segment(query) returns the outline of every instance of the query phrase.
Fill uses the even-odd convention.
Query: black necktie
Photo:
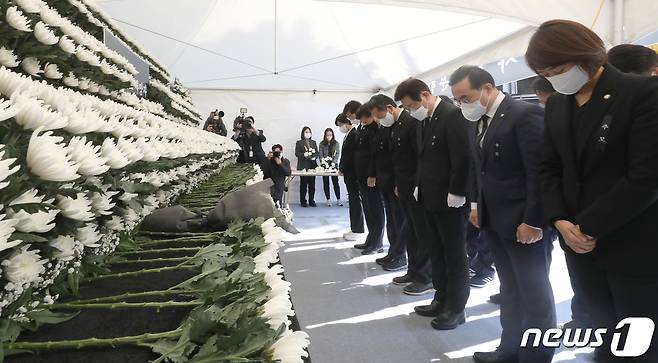
[[[489,122],[489,118],[487,115],[483,115],[478,121],[477,128],[478,131],[476,140],[478,147],[482,147],[483,142],[482,141],[488,127]]]

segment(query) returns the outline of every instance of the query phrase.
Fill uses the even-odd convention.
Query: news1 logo
[[[603,337],[607,332],[607,328],[602,328],[572,329],[568,328],[563,330],[555,328],[549,329],[544,332],[537,328],[526,329],[523,335],[521,343],[521,347],[538,347],[557,348],[561,345],[568,348],[580,348],[588,346],[594,348],[601,347],[604,343]],[[630,317],[622,320],[618,323],[613,334],[611,344],[611,352],[618,357],[638,357],[646,353],[650,346],[655,328],[654,320],[644,317]]]

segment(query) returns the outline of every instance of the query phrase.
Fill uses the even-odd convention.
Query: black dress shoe
[[[499,305],[501,304],[501,294],[499,293],[497,294],[491,295],[488,301],[488,302]]]
[[[404,294],[414,296],[418,296],[430,293],[432,293],[434,290],[432,283],[428,283],[412,282],[412,283],[404,287],[403,292]]]
[[[512,355],[502,353],[498,351],[494,351],[492,352],[474,352],[473,358],[476,363],[517,363],[517,357]]]
[[[360,244],[355,244],[354,247],[356,249],[366,249],[367,245],[366,243],[362,243]]]
[[[310,203],[309,201],[309,206],[311,207],[315,207],[313,208],[317,207],[317,206],[316,202],[312,201]]]
[[[306,201],[302,201],[304,202],[301,202],[301,207],[306,208],[308,207],[308,205]]]
[[[405,286],[412,283],[413,281],[413,276],[408,273],[407,274],[393,278],[392,283],[396,285]]]
[[[369,255],[373,254],[385,252],[384,251],[382,247],[367,247],[362,251],[362,255]]]
[[[439,330],[452,330],[456,328],[460,325],[465,323],[465,316],[464,312],[455,313],[444,311],[431,321],[431,325],[434,329]]]
[[[383,269],[387,271],[399,271],[405,269],[407,266],[407,262],[406,258],[396,258],[398,259],[393,259],[389,261],[383,265]]]
[[[382,266],[386,264],[387,263],[393,259],[391,257],[387,255],[387,256],[381,258],[377,258],[375,261],[377,264]]]
[[[428,317],[437,317],[442,312],[443,308],[443,304],[436,300],[434,300],[428,305],[422,305],[414,307],[414,310],[418,315]]]

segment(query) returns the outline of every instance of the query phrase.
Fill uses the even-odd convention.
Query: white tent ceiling
[[[545,20],[555,18],[573,19],[589,25],[609,43],[634,40],[658,28],[658,1],[652,0],[356,0],[330,1],[296,0],[121,0],[98,0],[103,9],[122,25],[125,31],[154,54],[187,86],[195,89],[304,90],[366,92],[389,88],[411,75],[418,75],[427,80],[436,79],[463,63],[481,64],[512,56],[522,55],[530,35],[536,26]],[[624,24],[623,32],[615,32],[615,24]]]

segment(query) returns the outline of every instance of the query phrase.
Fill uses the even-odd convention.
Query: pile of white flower
[[[282,245],[282,241],[285,233],[281,228],[276,226],[274,220],[270,219],[264,222],[261,227],[265,240],[268,244],[261,254],[255,257],[256,266],[254,272],[259,273],[264,273],[266,282],[271,288],[269,299],[263,306],[263,316],[268,319],[268,323],[272,329],[277,330],[283,323],[287,327],[279,338],[270,348],[273,358],[279,361],[287,363],[303,363],[302,357],[308,357],[308,353],[305,349],[309,346],[309,335],[302,331],[293,331],[289,329],[291,322],[288,317],[294,315],[290,295],[291,283],[283,279],[283,266],[277,263],[279,259],[279,249]]]

